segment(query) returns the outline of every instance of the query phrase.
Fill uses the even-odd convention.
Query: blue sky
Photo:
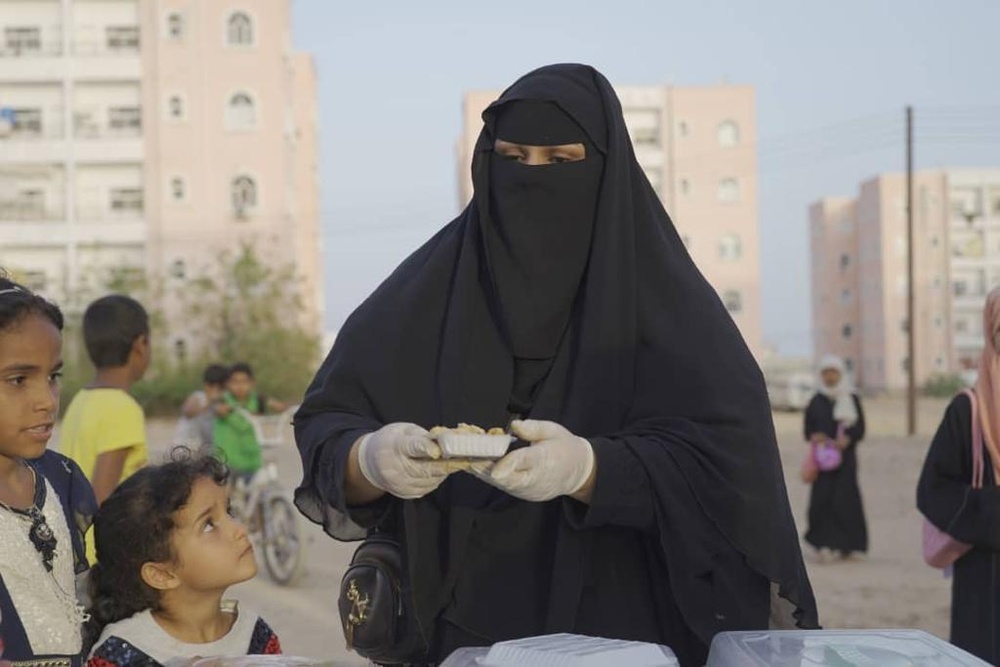
[[[810,352],[807,204],[821,196],[854,194],[860,181],[882,171],[903,169],[903,107],[914,104],[917,121],[916,167],[1000,165],[1000,53],[996,49],[1000,4],[997,0],[845,0],[821,3],[786,0],[624,0],[590,2],[559,0],[341,2],[337,0],[294,0],[294,46],[313,54],[318,68],[321,133],[321,178],[327,327],[333,331],[402,259],[458,213],[455,143],[461,130],[461,95],[468,89],[502,88],[532,68],[555,62],[584,62],[595,66],[617,85],[741,83],[756,87],[761,176],[759,189],[765,340],[789,355]]]

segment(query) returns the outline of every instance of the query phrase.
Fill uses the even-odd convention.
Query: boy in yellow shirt
[[[130,476],[146,463],[148,457],[143,409],[127,391],[146,374],[151,358],[149,317],[140,302],[123,295],[110,295],[96,300],[88,306],[83,318],[83,335],[88,355],[97,369],[94,380],[74,396],[63,419],[60,438],[60,451],[75,461],[91,481],[98,503],[102,503],[122,480]],[[93,530],[87,534],[88,557],[94,563]]]

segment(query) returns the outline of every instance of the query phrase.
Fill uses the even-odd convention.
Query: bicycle
[[[236,478],[231,502],[234,515],[247,526],[251,538],[261,554],[266,568],[273,581],[282,586],[292,586],[300,574],[303,565],[302,542],[296,510],[279,478],[276,461],[267,454],[289,445],[287,437],[292,415],[299,406],[293,406],[276,415],[253,415],[243,409],[237,408],[253,427],[264,456],[264,465],[248,480]]]

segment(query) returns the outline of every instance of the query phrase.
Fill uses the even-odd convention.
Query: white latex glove
[[[587,482],[594,468],[594,455],[592,446],[586,439],[576,436],[564,427],[554,422],[533,420],[513,421],[511,428],[514,434],[532,445],[513,451],[506,455],[487,470],[472,468],[471,472],[484,481],[514,496],[525,500],[539,502],[575,493]]]
[[[391,423],[363,437],[358,448],[358,462],[362,475],[374,486],[398,498],[411,499],[423,497],[437,488],[451,472],[468,467],[459,462],[441,460],[441,451],[437,443],[432,440],[428,431],[415,424],[407,423]]]

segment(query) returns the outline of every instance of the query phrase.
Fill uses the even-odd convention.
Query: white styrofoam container
[[[514,438],[508,435],[471,434],[446,432],[436,436],[444,458],[469,458],[498,459],[504,456]]]
[[[711,644],[707,667],[815,667],[828,665],[842,667],[989,667],[988,663],[926,632],[914,630],[801,630],[797,631],[765,631],[725,632],[717,634]]]
[[[442,667],[680,667],[677,658],[669,648],[657,644],[608,639],[563,633],[501,642],[490,647],[466,648],[457,650],[442,663]]]

